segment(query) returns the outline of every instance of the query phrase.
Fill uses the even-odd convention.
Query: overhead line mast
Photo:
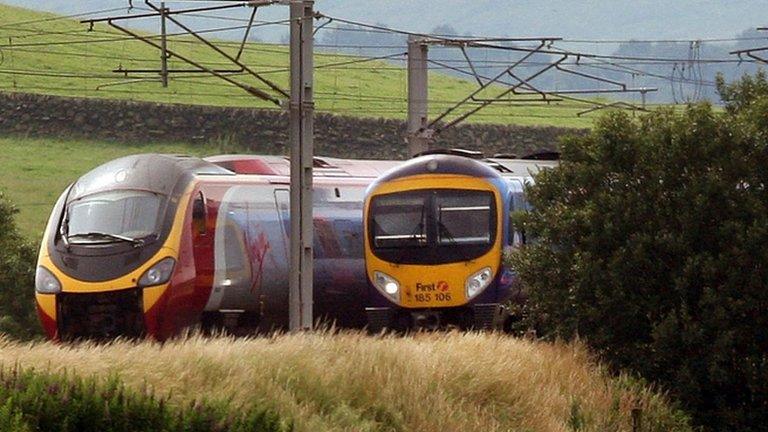
[[[333,21],[369,29],[394,33],[408,36],[408,110],[406,138],[409,152],[412,156],[428,150],[437,135],[444,130],[455,126],[487,107],[497,102],[518,103],[542,102],[547,104],[564,100],[585,104],[588,108],[578,113],[579,116],[598,110],[609,108],[622,108],[645,111],[647,93],[657,91],[657,88],[632,88],[621,82],[567,68],[565,62],[570,58],[575,60],[575,66],[579,65],[582,58],[608,63],[608,59],[620,58],[595,54],[574,52],[553,47],[563,38],[553,37],[491,38],[475,37],[453,37],[412,32],[318,14],[318,17]],[[460,49],[470,71],[461,71],[474,77],[478,87],[467,96],[449,107],[433,119],[429,121],[428,74],[430,61],[428,57],[430,44]],[[495,76],[490,78],[479,74],[475,65],[467,52],[467,48],[479,48],[503,50],[521,53],[521,57]],[[552,90],[540,88],[531,81],[552,69],[593,81],[604,83],[609,86],[600,88]],[[615,94],[620,93],[636,93],[642,96],[642,107],[624,101],[606,102],[573,96],[584,94]],[[546,55],[548,61],[542,61],[535,73],[522,77],[513,71],[535,55]],[[483,93],[494,89],[499,85],[507,87],[493,97],[481,97]],[[524,42],[539,42],[534,48],[516,45]],[[512,82],[505,81],[504,77],[511,78]],[[468,106],[465,112],[457,111]],[[449,118],[452,113],[455,117]]]
[[[313,122],[314,106],[313,53],[314,25],[313,0],[292,0],[290,4],[290,76],[291,84],[289,114],[290,127],[291,185],[290,189],[291,219],[291,268],[289,298],[290,322],[291,331],[304,330],[311,330],[313,325],[313,193],[312,189],[313,173]]]
[[[290,218],[291,222],[290,241],[289,326],[291,331],[310,330],[313,326],[313,230],[312,187],[314,151],[313,140],[314,95],[313,60],[314,19],[313,0],[255,0],[233,4],[176,10],[167,9],[164,2],[158,8],[149,0],[144,3],[153,10],[147,13],[81,20],[93,28],[94,23],[104,22],[118,30],[161,51],[161,70],[131,70],[119,68],[113,71],[124,74],[160,74],[162,85],[167,86],[169,74],[198,72],[210,74],[244,90],[252,96],[272,102],[288,111],[289,118],[290,182]],[[278,3],[290,7],[290,93],[250,68],[240,60],[258,7]],[[174,17],[179,15],[216,10],[230,9],[245,6],[254,7],[237,54],[232,56]],[[167,48],[166,20],[170,21],[239,68],[224,70],[211,68]],[[117,21],[160,16],[161,22],[161,39],[159,43],[117,24]],[[234,76],[243,73],[249,75],[267,86],[269,90],[263,90],[237,80]],[[167,65],[168,58],[175,58],[191,65],[193,69],[170,70]]]
[[[634,110],[645,110],[646,93],[658,90],[654,88],[631,88],[621,82],[566,68],[562,64],[571,57],[576,57],[577,66],[580,59],[580,54],[552,48],[552,44],[560,38],[543,38],[536,40],[540,43],[534,48],[513,47],[489,45],[478,39],[463,39],[427,38],[416,35],[409,35],[408,46],[408,115],[406,138],[409,152],[412,156],[429,149],[431,143],[440,132],[457,125],[486,107],[498,102],[520,103],[537,102],[548,103],[567,100],[586,104],[590,107],[578,113],[579,116],[598,110],[608,108],[626,108]],[[473,92],[454,104],[430,121],[428,101],[428,60],[429,45],[439,45],[447,47],[455,47],[461,50],[470,70],[465,72],[473,76],[478,86]],[[492,78],[480,75],[466,50],[467,47],[476,47],[506,49],[523,53],[521,57]],[[551,69],[611,85],[606,88],[551,90],[540,89],[532,83],[533,80]],[[583,94],[608,94],[611,93],[640,93],[643,102],[641,107],[622,101],[607,103],[572,96]],[[513,70],[537,54],[557,55],[558,59],[542,63],[536,72],[525,77],[520,77]],[[503,85],[508,87],[493,97],[480,97],[481,94],[491,89],[495,85]],[[471,108],[449,120],[449,116],[467,105]],[[511,78],[513,82],[503,81],[504,77]],[[523,38],[518,41],[531,41],[531,38]],[[515,39],[506,39],[508,43]]]

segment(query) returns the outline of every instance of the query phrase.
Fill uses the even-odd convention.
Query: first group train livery
[[[148,336],[162,341],[190,327],[225,327],[234,331],[267,331],[288,326],[289,224],[289,160],[278,156],[221,156],[203,159],[173,155],[141,154],[110,161],[81,177],[64,191],[53,208],[40,248],[35,285],[38,314],[48,337],[55,340]],[[437,302],[408,303],[408,294],[396,298],[384,293],[385,305],[373,295],[388,291],[375,276],[377,271],[401,282],[403,293],[416,294],[409,279],[391,267],[373,270],[382,263],[405,267],[415,254],[406,247],[413,241],[363,231],[363,208],[368,187],[378,195],[402,162],[316,158],[314,173],[314,318],[331,321],[343,327],[386,326],[380,316],[400,316],[381,312],[385,308],[445,309],[466,303],[466,299]],[[443,265],[452,260],[487,262],[495,281],[500,277],[502,243],[494,241],[508,229],[505,220],[506,198],[497,195],[490,201],[475,197],[476,184],[451,185],[454,213],[477,213],[474,207],[492,206],[484,215],[496,214],[488,223],[491,242],[481,247],[470,241],[465,252],[452,252],[451,258],[420,263]],[[403,166],[435,160],[441,169],[447,164],[442,159],[470,160],[459,156],[433,155],[417,158]],[[475,163],[508,172],[509,160],[493,159]],[[425,243],[416,245],[420,252],[435,245],[431,228],[424,231]],[[434,219],[433,203],[422,210],[430,224]],[[467,242],[463,232],[455,232],[456,243]]]
[[[500,329],[508,317],[506,303],[514,297],[523,300],[513,272],[503,266],[503,251],[522,244],[523,236],[515,230],[510,218],[514,211],[527,211],[524,188],[532,173],[555,163],[536,160],[500,159],[478,160],[446,154],[434,154],[416,158],[393,169],[378,179],[369,187],[364,207],[366,270],[370,285],[366,306],[370,329],[374,331],[385,328],[406,329],[414,327],[432,329],[448,325],[464,328]]]

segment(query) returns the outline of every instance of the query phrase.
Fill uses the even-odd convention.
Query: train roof
[[[346,159],[318,156],[313,159],[313,176],[318,177],[344,177],[377,178],[390,169],[403,163],[402,161],[380,160]],[[217,165],[238,174],[285,176],[290,176],[290,158],[283,156],[257,155],[221,155],[204,158],[204,160]]]
[[[498,153],[491,157],[485,157],[484,152],[458,148],[436,148],[419,153],[414,157],[441,155],[447,155],[458,156],[479,161],[488,165],[500,173],[505,177],[530,177],[536,174],[543,169],[548,168],[552,168],[558,165],[560,156],[559,152],[550,150],[540,151],[525,155],[521,157],[511,154],[504,154]]]
[[[528,177],[536,174],[543,169],[557,167],[558,161],[544,160],[518,159],[492,158],[487,158],[483,160],[491,166],[501,172],[504,177],[510,175]]]
[[[137,189],[166,195],[170,195],[182,177],[191,177],[197,175],[234,175],[231,171],[199,158],[179,155],[150,153],[133,155],[116,159],[100,165],[79,178],[74,184],[69,196],[69,201],[75,200],[84,196],[108,190],[119,189]]]
[[[492,178],[501,176],[500,170],[494,168],[489,164],[482,161],[467,157],[448,154],[426,154],[428,155],[419,156],[412,159],[389,171],[377,179],[376,183],[381,183],[396,180],[400,178],[424,174],[452,174],[465,175],[475,177],[481,177]]]
[[[318,156],[314,158],[313,175],[317,177],[345,177],[378,178],[394,168],[409,164],[409,160],[383,160],[347,159]],[[290,158],[285,156],[263,155],[220,155],[203,158],[207,161],[238,174],[285,176],[290,176]],[[443,156],[461,157],[456,161],[466,161],[458,163],[470,166],[474,164],[467,160],[474,160],[490,167],[503,175],[528,176],[536,173],[545,168],[551,168],[558,165],[556,160],[506,157],[478,158],[452,153],[429,153],[424,155],[432,157]]]
[[[106,163],[88,172],[76,181],[70,194],[69,200],[75,200],[81,197],[102,191],[116,189],[137,189],[170,195],[181,179],[203,176],[259,175],[286,178],[290,177],[290,159],[284,156],[264,155],[223,155],[201,158],[181,155],[148,153],[123,157]],[[379,182],[419,173],[454,173],[487,177],[531,177],[542,169],[557,166],[557,161],[526,159],[493,158],[480,159],[449,154],[430,154],[406,161],[382,160],[345,159],[319,156],[314,158],[313,175],[317,178],[375,179]],[[437,163],[438,170],[430,170],[427,165],[430,160]]]

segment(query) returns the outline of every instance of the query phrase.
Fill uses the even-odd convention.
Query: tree
[[[727,86],[720,78],[719,92],[726,104],[726,113],[717,113],[708,103],[691,106],[682,113],[664,109],[636,119],[624,113],[610,113],[601,118],[588,136],[569,138],[563,142],[561,167],[541,173],[528,193],[535,210],[518,218],[524,229],[537,235],[538,241],[512,254],[510,264],[518,271],[530,294],[530,317],[548,337],[582,337],[612,365],[632,371],[669,389],[693,415],[696,422],[710,430],[758,430],[768,423],[768,190],[768,84],[762,73]]]
[[[18,338],[27,339],[39,334],[39,325],[36,318],[34,306],[34,276],[36,260],[36,252],[34,248],[19,232],[14,221],[14,216],[19,210],[9,202],[1,190],[0,192],[0,333],[5,333]]]

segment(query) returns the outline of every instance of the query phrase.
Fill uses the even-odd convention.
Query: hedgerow
[[[535,210],[517,220],[537,240],[512,254],[511,261],[529,291],[528,320],[547,337],[581,338],[616,368],[633,372],[668,389],[692,415],[695,422],[706,430],[765,430],[768,417],[768,168],[768,81],[763,73],[729,84],[717,82],[725,105],[725,113],[707,104],[692,105],[684,111],[661,110],[638,118],[616,112],[603,116],[589,135],[564,141],[560,167],[542,173],[527,193]]]

